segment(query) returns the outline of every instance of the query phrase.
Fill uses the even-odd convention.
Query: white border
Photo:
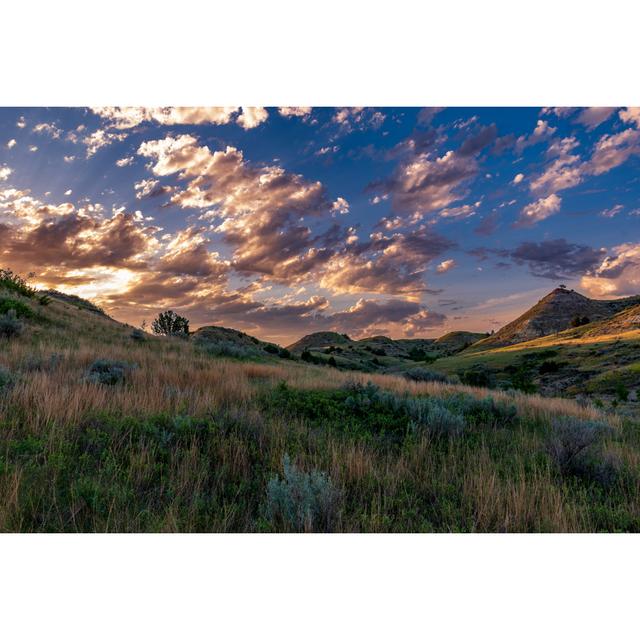
[[[1,105],[77,106],[110,104],[179,105],[330,105],[470,106],[505,105],[640,105],[640,89],[637,80],[637,33],[640,5],[626,0],[567,2],[544,0],[517,3],[512,0],[463,0],[419,3],[414,0],[351,2],[340,0],[306,3],[295,0],[245,0],[238,2],[119,0],[87,2],[83,0],[25,0],[3,3],[0,54],[2,69]]]
[[[412,637],[517,639],[564,638],[624,638],[637,628],[637,590],[635,586],[640,567],[635,535],[408,535],[398,536],[188,535],[139,535],[6,536],[2,538],[3,570],[0,592],[3,614],[0,624],[7,638],[111,639],[116,638],[319,638],[408,638]]]

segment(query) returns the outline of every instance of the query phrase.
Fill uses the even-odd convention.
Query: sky
[[[561,283],[591,297],[608,298],[640,294],[640,108],[512,108],[108,107],[100,108],[0,108],[0,267],[31,275],[32,284],[90,298],[117,319],[137,326],[170,308],[190,319],[191,329],[216,323],[285,345],[312,331],[334,330],[356,337],[383,334],[393,337],[436,337],[452,330],[491,331],[505,325]]]

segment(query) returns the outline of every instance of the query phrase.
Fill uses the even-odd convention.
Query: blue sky
[[[360,336],[383,332],[395,337],[440,335],[452,329],[487,331],[505,324],[561,282],[595,298],[640,294],[640,108],[613,108],[129,108],[0,108],[0,265],[34,275],[34,283],[93,298],[117,318],[136,325],[169,307],[186,315],[195,327],[207,324],[229,325],[284,344],[311,331],[333,329]]]

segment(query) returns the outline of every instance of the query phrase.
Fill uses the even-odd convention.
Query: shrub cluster
[[[22,301],[13,298],[1,297],[0,300],[0,314],[6,314],[8,311],[13,310],[18,318],[32,318],[34,314],[30,307]]]
[[[26,280],[11,270],[2,268],[0,271],[0,287],[1,287],[9,291],[26,297],[32,298],[36,295],[36,290],[27,284]]]
[[[93,383],[98,383],[108,385],[115,385],[124,381],[128,373],[137,367],[137,365],[122,361],[117,361],[105,359],[98,359],[92,363],[85,377],[86,380]]]
[[[6,313],[0,314],[0,337],[12,338],[20,335],[24,328],[24,324],[19,320],[15,309],[11,308]]]
[[[36,355],[30,355],[24,362],[23,369],[28,372],[42,371],[47,372],[51,372],[56,370],[64,360],[64,355],[59,353],[53,353],[47,358]]]
[[[339,510],[340,494],[326,474],[315,470],[308,472],[299,471],[286,454],[283,459],[283,477],[274,477],[268,482],[265,508],[266,516],[274,526],[288,531],[301,532],[330,532],[334,530]]]
[[[587,481],[594,482],[607,486],[611,484],[616,480],[621,466],[619,461],[614,456],[603,454],[602,449],[603,439],[611,432],[611,428],[603,422],[585,420],[571,416],[561,416],[553,420],[551,432],[547,440],[547,451],[551,459],[563,477],[575,476]]]
[[[9,389],[12,385],[14,381],[13,376],[9,370],[1,365],[0,366],[0,393],[1,393]]]

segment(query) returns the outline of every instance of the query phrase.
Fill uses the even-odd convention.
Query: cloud
[[[537,242],[524,242],[515,249],[507,254],[510,258],[518,264],[527,264],[532,274],[537,277],[553,279],[570,278],[583,275],[596,267],[607,252],[603,249],[595,249],[589,246],[570,243],[563,239],[539,241]]]
[[[137,269],[144,265],[144,255],[154,247],[153,229],[140,227],[132,214],[119,213],[110,218],[88,215],[69,204],[57,207],[40,206],[36,210],[37,214],[35,218],[27,214],[21,218],[27,221],[17,224],[11,222],[4,225],[1,255],[3,262],[23,271],[35,271],[53,285],[70,271],[94,267],[111,267],[121,269]],[[66,213],[57,213],[56,209],[65,209]],[[20,212],[14,214],[19,218]]]
[[[128,166],[134,161],[134,157],[132,156],[128,156],[130,157],[124,157],[116,161],[116,166],[120,167],[120,168]]]
[[[624,109],[619,112],[619,116],[622,121],[628,124],[635,124],[636,128],[640,128],[640,107],[629,107]]]
[[[524,175],[523,173],[518,173],[514,178],[512,182],[517,185],[518,184],[523,180],[525,176]]]
[[[417,119],[418,123],[422,125],[430,125],[434,117],[439,113],[444,110],[444,107],[424,107],[419,111]]]
[[[348,249],[334,256],[327,265],[320,282],[321,286],[338,293],[347,293],[368,292],[398,295],[416,298],[429,291],[425,278],[427,267],[432,260],[455,246],[454,242],[428,229],[420,229],[406,234],[397,233],[387,237],[381,233],[372,233],[368,242],[356,242],[348,246]]]
[[[136,192],[136,199],[151,198],[171,193],[174,190],[169,186],[161,185],[158,180],[150,179],[144,179],[135,183],[134,188]]]
[[[547,150],[547,156],[553,159],[545,167],[542,173],[530,180],[530,191],[538,196],[548,196],[562,190],[576,186],[582,182],[585,170],[580,160],[580,156],[571,152],[578,146],[577,140],[572,137],[554,141]]]
[[[386,119],[386,115],[380,111],[378,111],[374,108],[356,107],[344,107],[337,109],[333,116],[332,121],[340,127],[342,133],[350,133],[355,130],[363,131],[369,129],[376,130],[380,128]]]
[[[30,152],[37,152],[38,150],[38,146],[34,145],[32,145],[28,148]]]
[[[16,126],[21,129],[26,127],[26,121],[24,117],[25,116],[20,116],[17,122],[16,121]]]
[[[70,163],[74,161],[75,160],[75,156],[73,155],[65,155],[63,159],[65,163]]]
[[[495,124],[493,124],[482,128],[477,134],[476,134],[466,139],[458,151],[458,154],[463,157],[477,154],[490,144],[495,141],[497,134],[497,128]]]
[[[54,139],[60,138],[63,132],[62,130],[55,125],[50,123],[39,123],[32,128],[33,132],[40,134],[44,134],[49,136]]]
[[[98,107],[91,110],[102,118],[108,121],[110,127],[118,129],[129,129],[153,120],[164,125],[181,125],[190,124],[194,125],[209,124],[221,125],[228,124],[239,111],[239,107],[162,107],[156,108],[134,107]]]
[[[268,119],[268,111],[262,107],[242,107],[242,112],[236,119],[237,124],[246,130],[255,128],[257,127]]]
[[[155,108],[135,107],[99,107],[91,110],[105,120],[110,128],[121,129],[119,130],[130,129],[148,122],[157,122],[163,125],[224,125],[235,121],[240,126],[245,129],[255,128],[268,119],[268,111],[262,107],[159,107]]]
[[[522,210],[515,226],[520,227],[527,227],[532,226],[541,221],[556,213],[560,210],[562,199],[554,193],[546,197],[538,200],[525,206]]]
[[[611,297],[629,295],[637,295],[640,290],[640,244],[634,243],[626,243],[612,248],[612,256],[607,255],[601,262],[592,274],[584,276],[581,281],[581,286],[591,295],[601,297]]]
[[[441,274],[445,273],[455,267],[457,263],[452,259],[448,259],[443,261],[438,265],[436,269],[436,273]]]
[[[86,154],[88,159],[99,150],[116,142],[122,141],[127,137],[127,133],[117,133],[109,132],[103,129],[99,129],[82,139],[83,144],[87,147]]]
[[[567,117],[575,112],[578,109],[575,107],[546,107],[541,110],[541,115],[548,115],[552,114],[559,118]]]
[[[582,110],[575,120],[575,122],[581,124],[591,131],[607,120],[617,111],[618,107],[589,107]]]
[[[604,210],[600,214],[601,216],[607,218],[613,218],[624,209],[624,206],[620,204],[616,204],[616,205]]]
[[[289,118],[292,117],[297,117],[305,119],[312,114],[312,107],[281,107],[277,110],[281,116]]]
[[[628,129],[616,134],[606,134],[601,137],[596,144],[592,155],[589,161],[589,172],[595,175],[601,175],[622,164],[628,160],[631,156],[640,154],[640,130],[632,129]]]
[[[517,138],[515,142],[515,149],[517,154],[521,154],[526,148],[540,143],[551,138],[558,128],[550,126],[546,120],[539,119],[537,122],[533,132],[527,136],[522,135]]]
[[[13,148],[17,143],[15,139],[11,139],[7,142],[6,147],[9,149]]]
[[[215,223],[214,230],[221,234],[226,243],[234,247],[234,268],[245,274],[259,274],[279,279],[310,277],[312,270],[328,260],[335,251],[334,247],[340,240],[335,229],[315,235],[305,220],[331,220],[335,203],[344,210],[345,199],[330,201],[321,182],[309,182],[300,175],[287,172],[277,165],[258,165],[248,162],[241,151],[231,146],[221,151],[211,152],[207,146],[199,146],[194,136],[182,135],[143,143],[138,150],[139,154],[153,159],[152,170],[155,175],[162,176],[178,173],[178,178],[186,183],[186,188],[176,190],[171,199],[172,203],[183,208],[208,209]]]
[[[441,156],[433,158],[427,153],[413,156],[407,161],[401,164],[390,179],[369,185],[369,189],[391,194],[392,208],[398,213],[416,216],[418,219],[424,215],[444,208],[465,197],[468,192],[463,188],[477,173],[477,162],[473,156],[461,156],[452,150]]]
[[[348,213],[350,209],[349,203],[342,197],[338,197],[332,204],[331,209],[333,213],[343,214],[343,215]]]
[[[0,167],[0,181],[6,181],[8,178],[13,172],[13,170],[9,167],[5,165],[4,165]]]

